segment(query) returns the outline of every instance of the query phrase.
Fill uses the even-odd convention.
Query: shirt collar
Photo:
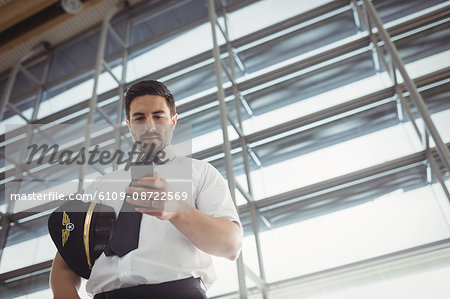
[[[165,155],[162,160],[167,162],[164,164],[172,162],[176,157],[176,154],[175,149],[173,145],[169,144],[169,145],[165,147],[165,148],[161,151],[165,153]]]

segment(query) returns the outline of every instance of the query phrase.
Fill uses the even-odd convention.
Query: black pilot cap
[[[64,260],[73,271],[79,276],[87,279],[90,275],[92,267],[95,261],[102,253],[110,238],[116,218],[116,216],[113,208],[99,203],[89,202],[84,202],[77,200],[71,200],[66,202],[56,209],[50,216],[48,222],[48,229],[51,237],[56,246],[58,251]]]

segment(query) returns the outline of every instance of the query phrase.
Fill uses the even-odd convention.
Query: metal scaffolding
[[[397,97],[403,108],[406,112],[409,120],[412,124],[419,139],[422,143],[426,152],[427,159],[432,171],[438,180],[448,200],[450,201],[450,194],[445,183],[444,174],[450,174],[450,154],[448,148],[443,141],[436,128],[431,118],[431,115],[416,85],[409,75],[395,45],[391,39],[389,34],[385,28],[372,3],[367,0],[363,0],[362,4],[366,14],[364,15],[359,4],[356,0],[350,1],[356,10],[361,24],[362,22],[368,31],[372,47],[378,58],[374,58],[375,61],[382,61],[383,65],[393,82],[395,92]],[[409,94],[409,96],[418,111],[420,116],[424,123],[422,133],[418,126],[410,106],[399,84],[399,74],[403,80],[403,85]],[[440,159],[445,167],[444,173],[441,171],[435,158],[431,153],[430,144],[430,136],[435,143],[437,151]],[[387,51],[390,63],[387,62],[383,49]],[[380,70],[379,63],[375,63],[377,69]],[[382,41],[382,45],[378,40],[380,37]]]
[[[103,117],[114,127],[115,137],[115,149],[119,148],[120,144],[120,126],[123,106],[122,105],[124,86],[126,76],[127,54],[127,43],[129,36],[129,24],[126,28],[126,41],[123,41],[110,24],[110,21],[115,14],[119,11],[120,7],[115,7],[105,18],[102,23],[101,31],[99,41],[98,51],[95,64],[94,77],[94,81],[92,93],[89,103],[89,111],[87,117],[87,122],[84,147],[85,149],[89,149],[91,145],[91,129],[94,122],[94,117],[97,109]],[[97,103],[98,95],[98,87],[100,75],[102,73],[102,69],[108,72],[113,79],[118,83],[120,95],[117,113],[117,123],[112,122],[106,113],[104,113]],[[117,78],[104,58],[107,36],[108,38],[108,31],[123,48],[122,71],[122,75],[120,79]],[[78,185],[78,193],[83,193],[84,180],[86,173],[86,163],[83,163],[80,167]]]
[[[356,278],[363,267],[378,268],[377,263],[389,265],[396,259],[406,259],[412,254],[428,256],[433,249],[446,254],[450,243],[448,239],[393,254],[278,282],[267,282],[260,236],[260,232],[366,202],[402,186],[413,189],[424,184],[418,177],[425,171],[432,172],[450,202],[450,195],[445,183],[450,173],[450,144],[444,142],[436,129],[423,94],[429,91],[439,94],[449,90],[449,67],[411,80],[394,41],[407,39],[441,25],[448,17],[450,2],[446,2],[389,27],[384,26],[371,0],[336,0],[234,40],[230,37],[228,15],[233,10],[255,2],[250,0],[219,1],[221,7],[215,8],[217,1],[209,0],[203,13],[183,22],[178,23],[166,31],[138,41],[133,41],[135,27],[177,9],[183,10],[188,5],[197,5],[196,1],[166,1],[155,9],[141,10],[128,7],[118,7],[106,15],[101,25],[94,62],[67,72],[56,78],[50,78],[51,62],[59,49],[42,44],[18,61],[8,74],[0,105],[0,120],[7,114],[17,115],[28,124],[55,123],[72,114],[71,122],[87,121],[85,139],[69,148],[86,147],[112,139],[112,149],[119,149],[128,132],[121,124],[123,116],[123,99],[126,88],[138,81],[146,78],[163,79],[182,94],[181,98],[193,97],[177,106],[178,114],[188,113],[188,121],[203,115],[219,115],[223,144],[212,146],[192,154],[195,159],[207,159],[218,168],[225,171],[232,197],[236,205],[237,190],[247,202],[237,207],[246,234],[253,234],[259,273],[255,273],[245,264],[242,252],[237,261],[239,290],[227,295],[244,299],[255,293],[266,299],[273,296],[279,286],[303,285],[348,271]],[[377,117],[374,106],[387,118],[396,112],[401,123],[405,112],[423,146],[423,150],[400,158],[319,182],[256,200],[251,178],[252,171],[277,162],[274,157],[266,157],[262,154],[264,147],[280,148],[287,143],[294,145],[307,137],[312,137],[332,126],[346,125],[349,118],[373,119]],[[246,135],[243,123],[258,114],[258,100],[281,86],[336,69],[349,61],[365,66],[373,63],[374,68],[363,75],[387,71],[393,85],[362,96]],[[126,81],[129,60],[140,53],[195,27],[208,22],[211,27],[212,51],[208,50],[131,81]],[[257,56],[271,48],[288,41],[292,44],[306,33],[336,19],[348,21],[348,15],[359,33],[351,38],[342,33],[342,42],[330,48],[317,46],[318,50],[312,52],[295,49],[303,55],[282,57],[287,63],[249,77],[244,74],[263,70],[257,65],[265,63]],[[38,120],[39,109],[48,91],[59,88],[67,82],[76,82],[91,76],[95,80],[90,98]],[[0,274],[0,282],[11,289],[20,289],[20,285],[29,285],[28,293],[45,286],[52,260]],[[56,207],[58,203],[53,202],[36,209],[14,213],[12,204],[1,214],[0,245],[0,260],[11,229],[30,218],[38,229],[45,224],[50,210]],[[295,153],[301,155],[350,138],[344,134],[337,136],[322,136],[315,140],[318,145],[306,144]],[[39,178],[40,172],[30,172],[39,165],[34,161],[25,167],[21,161],[11,161],[3,154],[4,160],[15,165],[15,169],[5,171],[4,179],[21,178],[23,170]],[[205,92],[192,94],[177,85],[189,76],[198,76],[210,80],[202,86]],[[108,73],[118,85],[100,94],[98,90],[100,75],[104,72]],[[102,168],[89,169],[84,164],[79,168],[77,193],[83,193],[85,177],[90,171],[105,173]],[[112,132],[93,137],[91,129],[101,119],[115,128]],[[13,96],[19,72],[35,86]],[[38,78],[29,69],[44,61],[42,76]],[[124,32],[120,33],[114,27],[113,21],[124,16]],[[32,116],[28,118],[21,110],[31,98]],[[29,139],[12,141],[9,146],[16,147],[29,143]],[[111,39],[121,49],[107,54]],[[240,174],[245,174],[246,185],[242,186],[235,178]],[[9,133],[17,136],[26,133],[21,127]],[[112,68],[122,66],[120,78],[115,75]],[[229,128],[234,130],[238,137],[230,141]],[[255,283],[256,288],[247,287],[247,277]],[[435,105],[442,109],[449,109],[442,101]],[[219,44],[218,32],[223,36],[225,43]],[[103,106],[108,100],[118,95],[117,100]],[[423,119],[423,128],[419,127],[416,118]],[[335,42],[333,38],[325,35],[327,43]],[[429,175],[425,184],[436,182]],[[391,110],[393,101],[397,104],[397,110]],[[43,50],[41,57],[30,59]],[[411,102],[419,113],[414,113]],[[383,129],[390,124],[378,125]],[[432,139],[436,147],[429,146]],[[261,106],[274,103],[262,102]],[[6,151],[4,143],[0,151]]]
[[[229,188],[230,188],[233,200],[236,205],[236,199],[235,190],[238,190],[248,202],[250,208],[253,233],[255,240],[259,270],[259,275],[254,273],[251,269],[244,264],[242,252],[237,261],[237,265],[239,282],[240,298],[247,298],[247,290],[245,279],[246,275],[253,280],[258,288],[262,293],[264,299],[268,298],[268,292],[267,283],[265,279],[265,273],[259,234],[259,227],[253,194],[253,189],[250,174],[249,159],[248,157],[252,150],[246,141],[242,122],[241,109],[241,104],[249,115],[253,115],[251,109],[243,96],[240,94],[238,85],[236,80],[235,69],[237,65],[242,72],[245,72],[245,67],[241,60],[237,51],[232,44],[228,29],[228,19],[224,1],[221,1],[221,15],[223,22],[223,28],[220,24],[216,11],[214,0],[209,0],[209,16],[211,27],[213,46],[214,67],[216,76],[218,90],[217,95],[219,103],[221,126],[224,141],[223,149],[225,156],[226,171]],[[235,180],[229,136],[228,135],[228,122],[239,136],[239,142],[243,159],[247,186],[247,191]],[[237,123],[231,116],[227,109],[225,99],[224,86],[222,77],[224,71],[232,85],[234,106],[237,118]],[[216,27],[219,28],[226,42],[226,48],[228,59],[228,66],[221,57],[220,48],[216,31]],[[261,166],[259,160],[254,153],[251,156],[257,164]],[[269,222],[265,219],[265,223]]]

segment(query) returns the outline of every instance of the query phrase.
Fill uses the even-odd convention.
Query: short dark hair
[[[172,117],[176,112],[175,102],[174,98],[172,94],[165,84],[161,82],[154,80],[144,80],[136,83],[129,87],[126,93],[125,98],[125,109],[126,115],[129,120],[130,116],[130,105],[133,99],[140,96],[151,95],[161,96],[165,98],[170,111]]]

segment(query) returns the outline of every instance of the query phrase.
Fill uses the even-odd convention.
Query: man
[[[129,203],[141,216],[137,247],[126,253],[117,253],[113,240],[122,240],[123,236],[119,236],[118,231],[128,226],[128,222],[121,226],[121,212],[118,217],[113,237],[103,254],[95,261],[87,286],[88,293],[95,295],[95,299],[102,298],[206,298],[204,287],[211,285],[215,277],[210,254],[235,260],[240,253],[243,231],[226,183],[217,170],[208,163],[190,158],[175,156],[171,144],[172,134],[177,122],[174,98],[165,85],[157,81],[147,80],[136,83],[130,87],[125,97],[126,121],[134,140],[139,146],[141,151],[148,153],[150,147],[155,152],[164,152],[166,165],[156,166],[154,177],[145,177],[139,180],[139,186],[117,183],[125,174],[125,170],[119,170],[99,178],[88,187],[86,192],[125,192],[129,195],[150,191],[159,194],[167,194],[178,191],[171,188],[170,177],[167,181],[164,174],[168,167],[191,172],[192,198],[186,200],[162,201],[153,201],[146,198],[128,196],[122,207]],[[50,281],[55,298],[78,298],[77,289],[80,284],[80,279],[67,265],[58,252],[53,263]]]

